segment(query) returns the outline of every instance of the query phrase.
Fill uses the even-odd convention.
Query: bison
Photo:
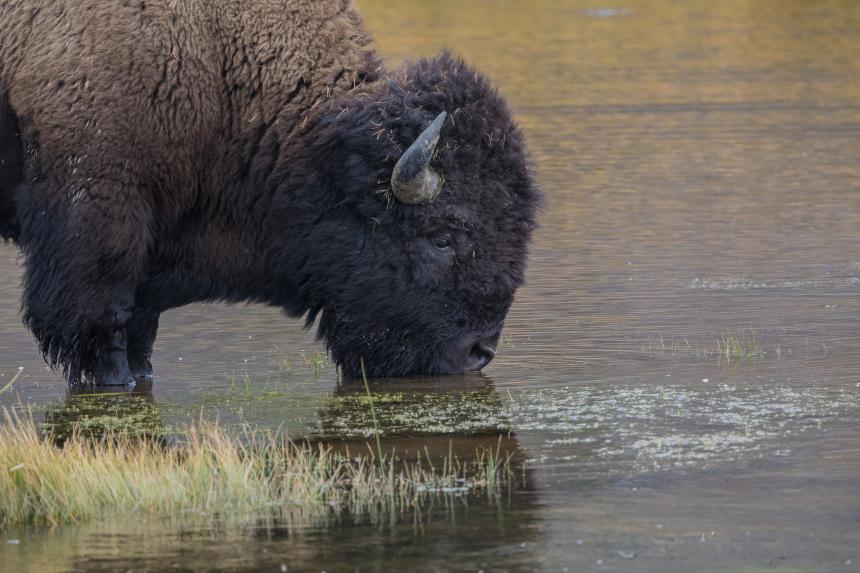
[[[503,322],[523,275],[540,199],[522,137],[505,102],[485,77],[448,52],[386,70],[354,8],[346,0],[17,0],[0,4],[0,235],[22,249],[25,267],[23,317],[50,366],[61,369],[70,383],[127,384],[152,376],[151,355],[161,312],[197,301],[252,302],[278,306],[317,330],[344,376],[358,376],[362,357],[369,375],[447,374],[481,370],[493,357]]]

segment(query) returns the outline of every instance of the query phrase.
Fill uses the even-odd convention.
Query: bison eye
[[[452,248],[452,239],[450,235],[445,234],[432,237],[430,240],[434,248],[441,251],[450,251]]]

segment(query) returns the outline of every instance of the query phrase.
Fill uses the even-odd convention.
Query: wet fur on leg
[[[16,242],[20,233],[15,213],[14,194],[22,179],[24,160],[24,151],[20,136],[17,119],[9,103],[7,94],[0,92],[0,239]]]
[[[126,379],[128,366],[117,365],[116,350],[112,348],[116,333],[125,329],[134,302],[135,262],[129,260],[139,240],[133,239],[126,243],[116,229],[109,233],[81,212],[83,206],[42,200],[44,194],[55,199],[59,193],[43,190],[51,181],[46,180],[19,195],[18,209],[25,263],[23,321],[34,334],[48,365],[61,369],[72,385],[87,381],[98,383],[119,383],[114,380],[103,380],[107,372]]]
[[[132,376],[137,380],[153,379],[153,372],[151,358],[158,328],[159,314],[149,309],[139,307],[134,310],[126,328],[128,337],[127,353],[129,366]]]

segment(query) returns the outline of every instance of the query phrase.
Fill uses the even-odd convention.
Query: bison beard
[[[386,73],[357,15],[346,2],[260,1],[241,11],[231,2],[154,2],[108,7],[96,0],[60,1],[49,11],[35,0],[0,7],[0,194],[0,237],[17,242],[25,255],[24,319],[51,365],[61,368],[71,383],[124,384],[153,375],[150,361],[160,312],[196,301],[257,302],[278,306],[311,325],[319,318],[319,333],[345,376],[358,376],[362,357],[371,375],[446,374],[479,369],[492,359],[503,321],[522,279],[540,197],[530,174],[523,139],[501,97],[480,74],[447,53]]]

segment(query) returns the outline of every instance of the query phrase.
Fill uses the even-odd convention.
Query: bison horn
[[[440,176],[430,169],[429,164],[439,140],[440,132],[447,113],[443,111],[434,120],[418,137],[403,154],[394,167],[391,180],[391,188],[395,196],[402,202],[409,204],[417,204],[431,201],[440,193],[442,185]]]

